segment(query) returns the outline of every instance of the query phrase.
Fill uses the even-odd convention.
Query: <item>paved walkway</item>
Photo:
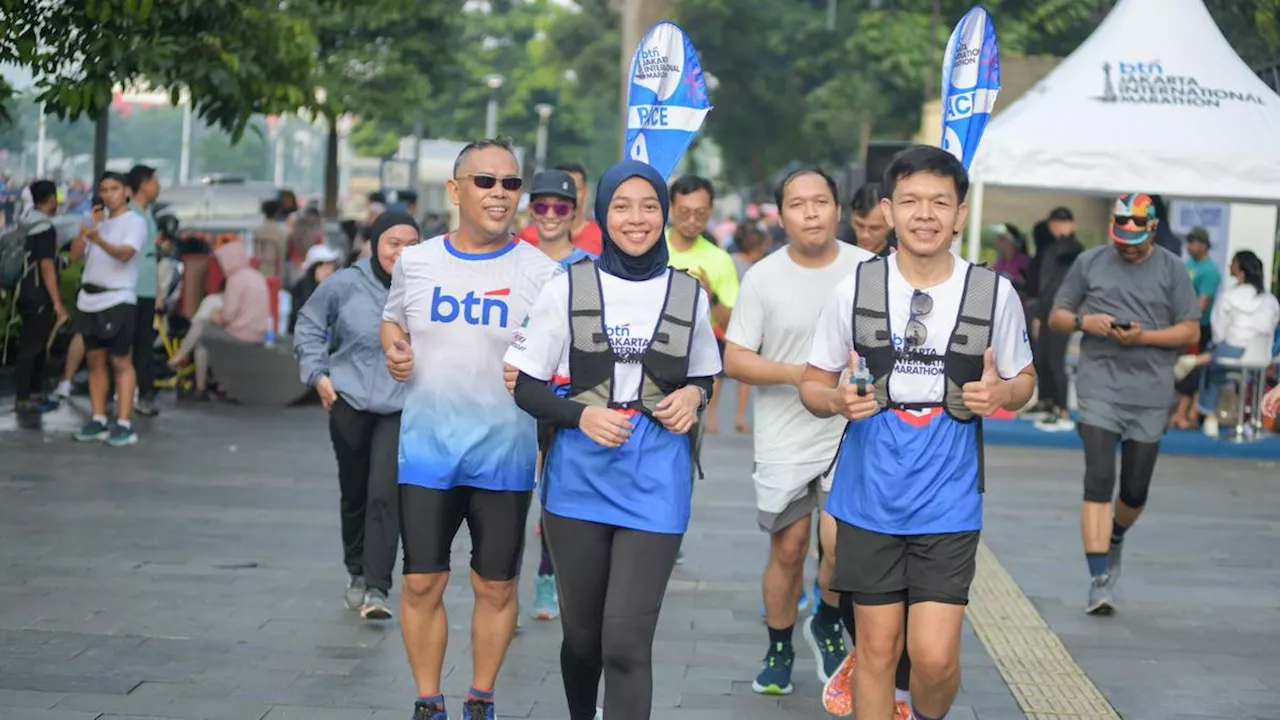
[[[123,450],[73,444],[67,435],[79,418],[65,410],[48,417],[49,433],[13,429],[13,415],[0,415],[0,696],[2,720],[285,720],[404,720],[413,691],[396,624],[369,626],[341,608],[342,569],[337,531],[337,488],[322,412],[314,406],[270,413],[214,404],[178,408],[142,425],[143,444]],[[1075,453],[996,449],[989,456],[987,543],[1053,631],[1125,719],[1280,718],[1280,513],[1274,468],[1238,462],[1180,460],[1160,466],[1150,516],[1130,536],[1117,617],[1089,619],[1081,611],[1087,581],[1076,528],[1080,459]],[[755,527],[748,438],[731,434],[709,440],[686,555],[670,586],[657,639],[655,718],[710,720],[823,717],[812,657],[800,642],[796,694],[783,700],[758,697],[749,688],[765,644],[758,585],[767,543]],[[503,717],[566,718],[557,660],[558,625],[525,620],[498,685]],[[1027,718],[1003,677],[1018,667],[1004,641],[993,643],[997,661],[967,625],[963,645],[964,686],[950,720]],[[468,590],[460,583],[447,593],[452,635],[444,687],[456,698],[469,684]],[[1010,677],[1023,700],[1036,681],[1013,673]],[[455,564],[465,566],[465,532],[455,548]],[[1015,588],[991,607],[1024,599]],[[533,578],[526,578],[521,595],[530,600]],[[537,561],[533,542],[526,567]]]

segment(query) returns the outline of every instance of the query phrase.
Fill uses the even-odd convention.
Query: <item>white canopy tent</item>
[[[1110,195],[1138,191],[1179,198],[1275,204],[1280,201],[1280,99],[1233,51],[1200,0],[1121,0],[1094,33],[1033,89],[990,121],[971,169],[973,177],[968,258],[977,261],[984,186],[1048,190],[1093,195]]]

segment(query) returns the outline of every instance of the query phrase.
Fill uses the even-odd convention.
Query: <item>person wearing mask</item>
[[[1238,251],[1232,259],[1230,270],[1234,284],[1214,307],[1211,325],[1212,350],[1195,356],[1195,365],[1209,368],[1203,375],[1196,409],[1204,418],[1203,430],[1205,435],[1216,439],[1219,432],[1218,403],[1219,389],[1226,379],[1227,369],[1215,364],[1222,359],[1245,360],[1261,364],[1269,362],[1276,326],[1280,323],[1280,304],[1275,297],[1265,291],[1263,263],[1254,252]],[[1199,421],[1193,414],[1182,427],[1193,428]],[[1188,234],[1188,250],[1194,245],[1193,234]]]
[[[818,170],[804,169],[790,173],[780,184],[775,195],[789,240],[784,249],[768,256],[746,274],[726,336],[725,375],[757,388],[754,481],[759,529],[770,536],[769,551],[761,582],[769,643],[762,664],[751,688],[759,694],[789,695],[794,689],[791,679],[795,656],[793,641],[798,601],[804,593],[804,565],[809,553],[814,514],[830,489],[827,472],[835,455],[844,426],[839,420],[813,418],[800,401],[798,392],[819,314],[835,286],[852,274],[860,262],[876,257],[870,251],[838,242],[834,236],[840,214],[835,180]],[[848,655],[836,595],[828,590],[813,597],[816,612],[803,620],[803,635],[813,652],[820,682],[827,684]],[[827,589],[833,558],[835,522],[819,516],[820,588]]]
[[[268,285],[261,271],[251,267],[244,242],[238,240],[224,243],[213,252],[226,278],[218,301],[207,308],[204,301],[196,314],[174,357],[169,360],[169,365],[175,368],[193,355],[196,367],[195,380],[198,399],[209,399],[208,385],[209,371],[208,352],[202,341],[207,336],[244,343],[262,344],[271,323]]]
[[[965,225],[968,176],[960,161],[940,148],[915,146],[895,154],[884,174],[882,209],[898,233],[899,247],[892,256],[865,261],[830,294],[817,321],[812,349],[800,388],[800,401],[817,418],[841,416],[849,421],[838,451],[826,510],[837,520],[833,589],[841,592],[841,612],[857,646],[857,668],[852,674],[853,715],[864,720],[893,718],[895,711],[895,682],[904,646],[911,660],[911,717],[941,719],[948,714],[959,686],[961,628],[976,565],[983,510],[982,421],[999,410],[1020,408],[1032,394],[1034,374],[1023,314],[1010,282],[988,268],[968,263],[952,252],[952,241]]]
[[[715,199],[714,188],[710,181],[698,176],[689,175],[678,178],[670,187],[671,223],[667,233],[667,245],[672,267],[687,272],[700,281],[710,297],[713,327],[721,346],[723,357],[724,335],[738,294],[739,284],[736,268],[730,255],[705,235]],[[718,433],[717,413],[721,382],[717,378],[706,418],[706,433]]]
[[[884,218],[883,212],[880,208],[881,187],[879,182],[867,182],[854,193],[851,203],[851,225],[854,237],[854,243],[860,248],[877,256],[883,257],[893,252],[889,240],[890,227]]]
[[[1200,322],[1201,328],[1201,352],[1207,351],[1213,340],[1212,321],[1214,304],[1221,282],[1221,274],[1216,264],[1209,256],[1211,244],[1207,228],[1196,226],[1186,235],[1186,245],[1187,257],[1185,261],[1202,313]]]
[[[399,537],[398,492],[398,444],[405,386],[390,377],[380,342],[379,324],[400,252],[420,241],[420,231],[412,216],[402,211],[387,211],[371,227],[372,254],[319,285],[300,311],[293,341],[302,381],[314,388],[330,418],[330,435],[338,466],[343,557],[349,577],[345,593],[345,608],[360,611],[362,619],[389,620],[392,616],[388,600]]]
[[[341,252],[325,244],[318,244],[308,249],[301,271],[301,276],[290,290],[291,299],[288,332],[293,334],[300,309],[323,281],[335,273],[342,258]]]
[[[472,542],[470,583],[473,591],[471,685],[464,702],[464,716],[471,720],[495,719],[495,683],[518,619],[517,580],[534,484],[537,453],[537,424],[514,405],[505,386],[503,356],[546,282],[563,270],[530,244],[515,242],[510,232],[523,183],[512,146],[504,140],[487,139],[467,144],[457,158],[447,185],[451,202],[458,207],[459,229],[406,250],[396,265],[381,325],[381,341],[392,377],[407,384],[399,450],[399,495],[405,575],[401,598],[402,634],[418,696],[414,708],[414,720],[445,720],[448,716],[440,684],[449,630],[443,598],[451,573],[451,547],[462,522],[467,522]]]
[[[1055,330],[1048,321],[1056,295],[1068,271],[1084,248],[1075,235],[1075,222],[1071,211],[1065,207],[1058,207],[1049,214],[1045,228],[1050,239],[1043,249],[1038,251],[1035,288],[1037,292],[1032,323],[1038,380],[1039,398],[1037,404],[1029,411],[1029,415],[1036,418],[1035,427],[1045,432],[1061,432],[1073,430],[1075,426],[1070,417],[1069,402],[1070,387],[1066,371],[1066,354],[1072,333]]]
[[[22,321],[15,362],[15,411],[21,413],[46,412],[58,407],[54,399],[44,397],[45,385],[44,367],[48,342],[57,324],[66,320],[68,314],[61,300],[57,262],[58,238],[52,219],[58,208],[56,186],[52,181],[39,180],[30,184],[33,206],[18,222],[26,229],[23,270],[17,286],[16,308]]]
[[[1085,610],[1090,615],[1111,615],[1115,608],[1114,590],[1121,571],[1122,542],[1146,505],[1173,394],[1174,367],[1178,349],[1198,343],[1200,310],[1189,276],[1179,257],[1154,245],[1158,217],[1151,196],[1132,192],[1118,197],[1114,203],[1109,245],[1095,247],[1081,254],[1060,285],[1049,320],[1052,329],[1061,334],[1082,331],[1078,377],[1079,432],[1085,457],[1084,496],[1081,511],[1082,542],[1091,579]],[[1120,450],[1119,494],[1117,498],[1117,446]]]
[[[547,284],[527,320],[512,341],[504,361],[519,371],[514,390],[516,405],[557,430],[545,458],[542,491],[544,532],[555,563],[560,592],[562,633],[561,668],[571,720],[590,720],[597,715],[596,700],[602,672],[605,680],[603,716],[613,720],[645,720],[652,715],[652,645],[664,594],[690,517],[696,424],[721,365],[706,295],[692,277],[669,268],[668,250],[662,236],[670,205],[662,175],[644,163],[624,160],[603,174],[596,195],[596,215],[606,220],[603,255],[597,264],[579,262]],[[597,324],[594,333],[582,322]]]
[[[78,442],[103,441],[114,447],[128,446],[138,442],[138,436],[131,423],[136,380],[131,354],[133,350],[138,259],[148,239],[148,226],[142,216],[128,208],[128,179],[120,173],[106,172],[99,181],[99,194],[103,204],[94,208],[91,222],[85,225],[72,244],[71,257],[86,259],[72,332],[81,336],[88,361],[92,419],[74,436]],[[106,414],[110,383],[108,363],[115,378],[118,418],[114,427],[109,426]]]
[[[163,297],[159,290],[160,284],[158,262],[158,226],[152,208],[160,193],[160,185],[154,168],[144,165],[136,165],[129,172],[127,177],[131,192],[130,208],[141,216],[147,222],[148,236],[138,257],[138,272],[136,314],[134,328],[133,363],[137,379],[138,395],[134,410],[141,416],[155,416],[159,412],[155,405],[156,390],[154,384],[156,374],[154,359],[156,334],[155,315],[163,310]]]

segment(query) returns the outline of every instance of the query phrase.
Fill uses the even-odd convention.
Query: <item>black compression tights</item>
[[[545,511],[542,530],[552,556],[559,593],[562,629],[561,668],[571,720],[592,720],[596,712],[596,700],[602,671],[605,683],[603,715],[611,720],[649,720],[653,701],[652,646],[661,604],[683,536],[649,533],[560,517]]]
[[[903,634],[904,638],[904,648],[897,667],[895,678],[895,689],[906,692],[910,689],[910,679],[911,663],[905,645],[905,641],[907,630],[906,616],[904,616]],[[856,643],[855,623],[852,597],[852,593],[840,592],[839,597],[841,618],[846,630],[851,638],[851,643]]]
[[[1085,502],[1112,503],[1116,484],[1116,446],[1121,445],[1119,501],[1129,508],[1139,509],[1145,506],[1159,451],[1159,443],[1143,443],[1132,440],[1121,441],[1119,434],[1092,425],[1080,424],[1078,430],[1084,446],[1085,465],[1084,488]]]

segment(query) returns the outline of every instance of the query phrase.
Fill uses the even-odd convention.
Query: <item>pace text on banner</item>
[[[696,50],[683,31],[673,23],[664,21],[657,24],[642,39],[632,60],[625,142],[626,158],[645,162],[657,170],[665,177],[669,177],[699,130],[711,108],[704,77]]]
[[[942,72],[942,148],[961,160],[967,169],[971,165],[1000,89],[999,53],[994,23],[989,13],[980,5],[975,5],[963,16],[951,35],[945,51]]]

